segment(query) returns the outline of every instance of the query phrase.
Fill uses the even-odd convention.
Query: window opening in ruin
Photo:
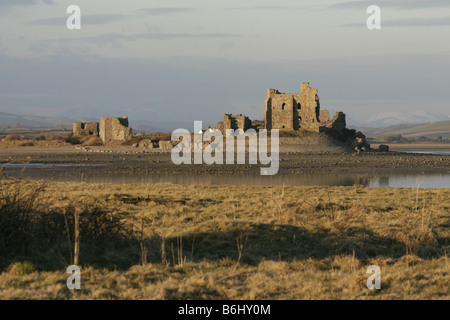
[[[285,110],[286,109],[286,105],[287,104],[283,103],[282,108],[282,110]]]

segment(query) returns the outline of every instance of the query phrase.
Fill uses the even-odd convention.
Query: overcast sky
[[[166,120],[216,122],[223,119],[223,113],[243,113],[254,119],[262,119],[267,88],[274,88],[287,93],[299,93],[300,83],[306,81],[318,89],[322,108],[346,112],[348,116],[361,121],[382,112],[394,111],[403,112],[423,110],[434,113],[450,115],[450,0],[378,0],[362,1],[322,0],[311,1],[293,0],[252,0],[248,1],[176,0],[166,1],[130,0],[0,0],[0,111],[19,114],[74,117],[91,117],[129,115],[131,121],[148,121],[150,125]],[[80,5],[82,12],[82,30],[68,30],[66,8],[72,4]],[[367,7],[372,4],[381,6],[382,30],[366,29]]]

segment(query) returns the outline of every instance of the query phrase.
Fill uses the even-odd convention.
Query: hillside
[[[450,121],[439,121],[437,122],[424,124],[414,125],[397,125],[384,128],[372,128],[368,127],[366,128],[360,127],[357,129],[364,132],[368,136],[374,138],[384,138],[390,136],[401,135],[406,138],[412,138],[424,136],[425,137],[436,137],[441,136],[444,138],[450,138]]]
[[[0,112],[0,132],[14,132],[27,133],[28,131],[67,130],[72,130],[72,126],[73,122],[98,122],[99,118],[79,118],[75,119],[60,117],[50,117],[27,115],[18,115],[4,112]],[[156,121],[148,122],[140,120],[135,121],[131,118],[131,126],[134,133],[144,133],[167,132],[171,132],[176,129],[181,128],[192,129],[193,122],[187,121]],[[214,125],[211,123],[205,122],[204,125]]]
[[[446,121],[449,117],[445,114],[437,114],[422,110],[418,111],[400,112],[397,111],[385,112],[376,115],[368,119],[364,124],[368,126],[385,127],[397,125],[407,124],[414,125],[419,125],[425,123],[432,123],[440,121]]]
[[[51,117],[23,115],[18,115],[2,112],[0,112],[0,129],[4,130],[27,129],[34,128],[63,129],[71,129],[74,121],[90,121],[93,119],[73,119],[58,117]]]

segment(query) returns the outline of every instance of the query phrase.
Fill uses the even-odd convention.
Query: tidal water
[[[439,174],[417,174],[403,175],[389,174],[385,175],[363,174],[280,174],[270,176],[235,174],[151,174],[136,174],[121,171],[106,174],[100,170],[83,170],[87,167],[102,166],[100,165],[74,164],[36,164],[14,164],[4,165],[4,174],[8,176],[61,181],[71,181],[93,183],[126,184],[146,184],[169,183],[187,185],[199,184],[210,185],[288,185],[299,186],[303,185],[312,186],[347,186],[360,185],[373,188],[380,187],[435,188],[450,188],[450,172]]]
[[[403,150],[399,152],[414,153],[425,154],[442,155],[450,155],[450,151],[448,150]]]

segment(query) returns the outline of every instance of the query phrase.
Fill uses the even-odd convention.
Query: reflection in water
[[[68,164],[58,165],[28,164],[25,170],[20,170],[20,165],[6,165],[3,172],[9,176],[22,177],[37,179],[51,179],[57,181],[71,181],[93,183],[128,184],[145,184],[168,183],[187,185],[197,184],[212,185],[300,185],[333,186],[347,186],[360,185],[370,187],[395,187],[450,188],[450,173],[445,174],[413,175],[400,176],[394,175],[386,175],[380,176],[357,174],[279,174],[271,176],[236,174],[154,174],[141,174],[129,172],[106,172],[81,165]],[[97,165],[88,165],[92,167]]]
[[[391,150],[394,151],[409,153],[427,154],[448,155],[450,155],[450,151],[448,150],[419,150],[421,151],[415,150]]]
[[[375,177],[367,175],[330,175],[320,174],[284,175],[279,174],[274,176],[246,175],[185,175],[181,174],[175,175],[125,175],[120,175],[99,176],[89,175],[85,175],[82,180],[89,183],[153,184],[158,183],[170,183],[188,185],[194,184],[217,185],[287,185],[346,186],[360,185],[370,187],[409,187],[432,188],[450,188],[450,175],[449,175],[391,176]]]
[[[380,177],[369,179],[367,186],[372,187],[401,187],[424,188],[450,188],[450,174],[436,174],[434,175],[416,175],[402,176]]]
[[[369,180],[368,184],[365,186],[374,187],[389,187],[389,177],[377,177]]]
[[[311,174],[295,175],[282,175],[280,174],[273,176],[225,174],[227,175],[211,175],[205,174],[199,175],[185,174],[169,175],[171,174],[159,175],[131,175],[117,174],[105,176],[106,175],[98,176],[88,174],[83,177],[83,181],[90,183],[120,183],[125,184],[129,183],[136,184],[170,183],[188,185],[196,184],[215,185],[308,185],[333,186],[349,186],[357,184],[365,186],[368,182],[368,178],[349,175],[315,175]]]

